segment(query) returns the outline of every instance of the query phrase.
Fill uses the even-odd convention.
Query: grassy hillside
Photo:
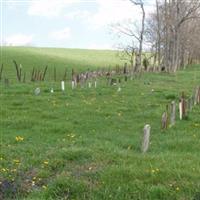
[[[165,109],[166,104],[174,100],[178,101],[180,93],[184,91],[188,96],[192,94],[194,87],[200,84],[200,66],[194,66],[189,69],[172,74],[144,74],[140,79],[136,78],[127,82],[122,82],[122,92],[117,92],[117,86],[108,86],[105,79],[98,80],[97,88],[78,88],[72,91],[68,82],[64,93],[60,91],[60,83],[31,83],[23,84],[15,83],[7,87],[1,82],[0,87],[1,94],[0,103],[1,144],[0,161],[0,199],[39,200],[51,199],[104,200],[127,200],[131,199],[146,200],[186,200],[200,199],[200,159],[199,155],[200,147],[200,105],[197,105],[189,115],[189,119],[181,121],[177,120],[175,126],[165,131],[161,131],[160,126],[161,115]],[[145,124],[150,124],[152,128],[151,133],[151,143],[149,151],[145,154],[140,153],[140,146],[143,128]],[[42,93],[38,96],[34,96],[34,89],[39,86]],[[29,60],[24,54],[20,53],[25,63]],[[55,89],[54,94],[49,93],[51,86]],[[41,60],[48,57],[38,53]],[[59,53],[57,53],[56,60],[59,64]],[[61,54],[61,64],[64,59]]]
[[[116,64],[120,64],[125,63],[118,58],[116,51],[102,50],[95,50],[73,49],[47,48],[20,47],[3,47],[2,52],[2,59],[0,56],[0,63],[5,65],[4,76],[12,79],[16,79],[15,74],[15,68],[12,60],[14,59],[19,64],[21,64],[25,72],[30,75],[32,68],[35,67],[39,69],[43,69],[47,65],[49,66],[47,78],[50,79],[53,73],[53,68],[56,67],[58,74],[64,74],[65,67],[69,70],[69,75],[71,75],[71,69],[73,68],[79,70],[77,71],[82,71],[88,69],[95,69],[100,67],[104,67],[115,66]]]

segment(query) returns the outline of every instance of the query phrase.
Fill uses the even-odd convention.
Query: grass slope
[[[175,126],[165,131],[160,131],[160,119],[167,103],[174,99],[178,101],[179,95],[183,90],[189,96],[196,85],[200,84],[200,73],[199,66],[194,66],[188,70],[181,71],[176,74],[145,74],[139,79],[130,80],[122,83],[122,92],[117,92],[116,86],[108,87],[104,79],[98,81],[98,88],[85,88],[72,91],[68,83],[65,93],[60,91],[60,83],[54,83],[55,93],[50,94],[49,90],[53,83],[46,82],[42,83],[12,84],[6,88],[4,84],[0,84],[1,94],[0,102],[1,106],[0,115],[1,133],[0,174],[0,198],[9,199],[31,200],[58,199],[74,199],[81,200],[96,199],[103,200],[112,199],[123,200],[127,199],[154,200],[198,199],[200,190],[200,159],[199,155],[200,145],[200,137],[199,133],[200,123],[200,106],[196,106],[190,114],[188,120],[177,121]],[[143,126],[147,123],[151,125],[151,145],[148,153],[144,154],[139,153]],[[39,96],[34,96],[34,89],[40,85],[42,91]]]
[[[124,63],[124,62],[120,60],[117,56],[117,52],[108,50],[95,50],[73,49],[48,48],[19,47],[2,47],[2,57],[0,57],[0,63],[5,65],[4,73],[4,77],[10,78],[14,81],[16,79],[15,70],[14,64],[13,64],[12,60],[16,60],[17,64],[22,64],[23,69],[29,77],[33,67],[40,69],[44,69],[47,64],[49,68],[47,72],[47,79],[52,79],[53,75],[53,68],[56,67],[58,75],[64,74],[65,67],[66,69],[67,67],[69,74],[67,75],[71,76],[71,69],[73,68],[79,71],[82,71],[88,69],[96,69],[96,68],[113,66]]]

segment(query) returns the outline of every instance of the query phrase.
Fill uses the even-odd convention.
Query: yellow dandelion
[[[3,157],[0,157],[0,160],[3,160]]]
[[[74,138],[76,136],[73,134],[72,133],[71,138]]]
[[[13,162],[17,164],[21,163],[20,162],[18,159],[14,159]]]
[[[6,172],[6,169],[4,168],[1,169],[3,170],[1,171]]]
[[[178,187],[176,187],[176,191],[179,191],[181,189]]]
[[[46,165],[48,165],[50,163],[47,161],[42,162]]]
[[[131,145],[129,145],[127,149],[130,150],[131,149]]]
[[[47,189],[47,186],[43,185],[42,187],[43,189]]]
[[[157,167],[156,171],[159,172],[160,171]]]
[[[150,171],[153,173],[155,173],[155,170],[153,169]]]
[[[15,137],[16,141],[23,141],[24,139],[24,138],[20,136],[17,136]]]

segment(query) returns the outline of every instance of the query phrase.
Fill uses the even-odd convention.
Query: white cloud
[[[113,45],[107,44],[101,44],[94,43],[90,44],[87,48],[88,49],[97,49],[106,50],[115,49],[111,46]]]
[[[29,7],[28,10],[28,14],[31,15],[39,16],[50,17],[55,17],[59,16],[64,13],[65,8],[69,6],[74,3],[78,3],[81,1],[79,0],[39,0],[37,1],[30,1]]]
[[[99,28],[104,27],[110,24],[119,22],[126,21],[130,19],[133,21],[137,21],[141,20],[141,10],[140,6],[133,5],[130,1],[126,0],[106,0],[108,1],[102,0],[96,0],[96,1],[98,5],[98,10],[89,20],[89,21],[93,26],[95,28]],[[148,4],[145,4],[145,9],[147,17],[148,15],[152,10],[153,6],[152,7],[153,0],[149,0]]]
[[[64,16],[67,20],[68,19],[73,20],[80,19],[84,20],[89,18],[91,15],[91,13],[89,11],[85,10],[77,10],[69,12]]]
[[[31,44],[33,39],[33,35],[15,34],[17,35],[15,35],[7,36],[5,40],[5,42],[7,46],[26,46]]]
[[[98,28],[109,25],[109,24],[114,23],[128,19],[132,18],[137,19],[140,11],[137,6],[132,6],[129,1],[115,0],[106,0],[108,1],[97,0],[98,6],[98,11],[90,20],[90,21],[96,29],[97,28]]]
[[[70,38],[71,36],[71,29],[68,27],[64,28],[66,29],[55,31],[49,34],[49,37],[56,40],[65,40]]]

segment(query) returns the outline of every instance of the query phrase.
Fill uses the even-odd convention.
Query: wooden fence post
[[[148,124],[144,126],[143,133],[143,138],[142,143],[141,150],[144,154],[148,149],[149,147],[150,133],[151,128],[150,125],[148,125]]]

